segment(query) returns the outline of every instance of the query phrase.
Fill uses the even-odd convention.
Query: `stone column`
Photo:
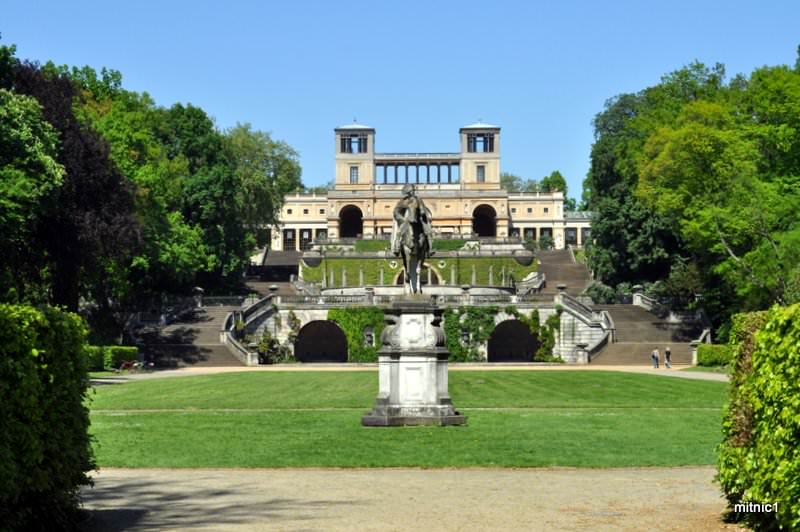
[[[384,279],[384,270],[385,269],[381,268],[379,270],[379,285],[383,285],[385,284]]]
[[[493,286],[494,284],[493,271],[493,265],[490,265],[488,271],[488,284],[489,286]]]
[[[363,268],[361,267],[359,267],[359,286],[364,286],[364,277]]]
[[[333,269],[331,269],[330,272],[330,278],[328,286],[331,288],[335,287],[334,286],[334,273],[335,273]]]
[[[347,275],[346,268],[342,268],[341,277],[341,281],[342,279],[341,285],[342,287],[346,287],[347,285]]]
[[[456,273],[454,265],[451,262],[450,273],[450,282],[451,286],[456,284]]]
[[[471,270],[471,283],[474,287],[477,283],[477,277],[475,265],[473,263]]]

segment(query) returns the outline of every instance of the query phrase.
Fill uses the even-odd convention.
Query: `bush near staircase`
[[[744,512],[734,515],[755,529],[762,530],[780,528],[790,530],[800,530],[800,412],[800,303],[789,307],[775,307],[770,311],[735,316],[731,334],[735,368],[731,377],[730,400],[723,423],[724,439],[718,450],[718,480],[734,512],[736,503],[777,504],[777,512]]]
[[[727,365],[731,362],[732,352],[731,348],[727,345],[701,344],[697,348],[697,364],[700,366],[710,367]]]

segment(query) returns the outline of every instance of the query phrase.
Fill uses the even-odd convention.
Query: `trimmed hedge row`
[[[731,378],[730,400],[723,422],[723,441],[718,450],[718,480],[736,517],[756,529],[800,529],[800,419],[800,304],[786,308],[774,307],[771,311],[738,315],[734,319],[731,334],[734,368]],[[758,512],[736,511],[736,505],[741,503],[777,504],[777,512]]]
[[[436,255],[425,263],[438,272],[443,283],[450,284],[452,268],[455,272],[455,285],[472,283],[472,269],[476,270],[476,285],[489,285],[489,268],[493,268],[492,284],[500,284],[503,272],[519,281],[532,272],[537,271],[539,265],[535,260],[528,266],[522,265],[511,256],[499,257],[454,257],[443,255]],[[330,270],[334,272],[334,287],[340,287],[342,280],[342,270],[346,270],[347,282],[348,287],[359,286],[359,269],[363,272],[364,284],[371,285],[380,283],[380,270],[384,270],[384,283],[391,284],[403,268],[402,260],[394,258],[339,257],[322,259],[318,266],[313,267],[301,261],[300,266],[304,282],[322,283],[322,275],[330,275]]]
[[[134,346],[87,346],[85,348],[89,371],[100,371],[107,369],[119,368],[123,362],[135,361],[139,361],[139,355],[138,348]]]
[[[89,418],[85,400],[89,385],[85,350],[86,326],[77,315],[53,308],[34,308],[29,306],[0,304],[0,428],[0,530],[50,530],[75,528],[79,486],[91,483],[86,473],[94,468],[88,428]]]
[[[726,345],[704,344],[699,344],[697,350],[697,362],[699,366],[720,366],[729,364],[731,362],[732,354],[732,350],[730,346]]]

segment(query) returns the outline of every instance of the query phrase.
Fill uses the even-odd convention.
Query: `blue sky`
[[[0,9],[1,43],[18,45],[18,57],[74,65],[107,66],[121,71],[125,88],[149,92],[161,106],[186,101],[204,108],[223,129],[244,121],[299,150],[305,184],[323,184],[333,178],[333,128],[354,120],[375,127],[378,152],[435,152],[458,151],[458,128],[479,119],[502,127],[502,170],[537,179],[558,168],[567,178],[571,196],[579,197],[593,139],[591,120],[609,97],[655,85],[661,76],[695,60],[725,64],[729,76],[765,65],[794,64],[800,37],[800,1],[543,2],[479,1],[305,1],[261,2],[160,1],[116,2],[4,0]]]

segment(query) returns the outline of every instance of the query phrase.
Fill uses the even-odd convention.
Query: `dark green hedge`
[[[0,530],[44,530],[67,529],[73,527],[78,504],[78,488],[90,483],[86,473],[94,467],[88,432],[89,418],[85,400],[88,387],[87,360],[84,348],[87,327],[77,315],[52,308],[37,309],[28,306],[0,304],[0,428]]]
[[[85,351],[87,362],[88,371],[101,371],[105,369],[105,348],[101,346],[85,345]]]
[[[731,360],[732,350],[728,345],[700,344],[697,349],[697,364],[700,366],[720,366],[729,364]]]
[[[85,350],[89,371],[100,371],[106,369],[115,369],[120,367],[123,362],[134,362],[139,360],[138,348],[134,346],[90,346],[86,345]]]
[[[107,368],[119,368],[123,362],[135,362],[139,360],[138,348],[134,346],[105,346],[104,361]]]
[[[733,513],[739,519],[758,530],[781,528],[788,530],[800,530],[800,304],[786,308],[777,306],[770,311],[738,315],[734,319],[731,334],[734,368],[731,379],[730,400],[723,422],[723,441],[718,450],[718,479],[733,511],[737,503],[779,504],[777,513],[761,512]]]

